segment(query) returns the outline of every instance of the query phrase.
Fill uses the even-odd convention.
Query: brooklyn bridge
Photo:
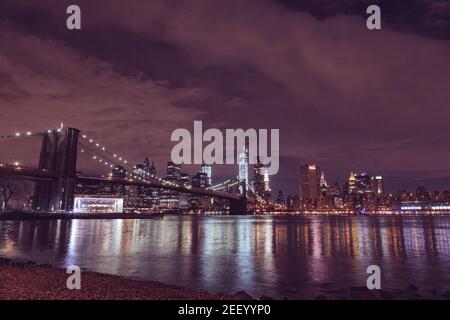
[[[74,201],[77,191],[77,186],[89,185],[130,186],[149,188],[156,190],[168,190],[180,194],[187,194],[226,201],[229,215],[243,215],[248,214],[247,205],[250,202],[258,201],[258,197],[246,191],[248,186],[247,182],[243,180],[229,179],[216,185],[207,187],[196,187],[179,183],[169,182],[159,177],[145,178],[138,178],[132,175],[133,166],[127,158],[114,153],[78,129],[60,126],[60,128],[47,130],[38,133],[26,132],[20,132],[10,135],[0,136],[0,176],[8,176],[33,182],[32,210],[46,212],[54,211],[61,212],[72,212],[74,208]],[[117,167],[129,169],[127,176],[119,177],[111,175],[102,175],[88,174],[78,170],[79,161],[83,159],[89,159],[97,168],[100,164],[103,170],[109,172]],[[28,160],[20,159],[16,154],[22,153],[21,157],[36,158],[35,164]],[[32,148],[29,143],[33,143]]]

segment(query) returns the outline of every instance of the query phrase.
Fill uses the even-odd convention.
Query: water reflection
[[[0,222],[0,256],[62,266],[74,264],[95,271],[157,281],[194,288],[231,293],[240,290],[245,290],[255,296],[264,294],[279,297],[315,297],[318,284],[331,282],[340,287],[363,286],[367,277],[366,268],[373,263],[382,267],[382,284],[384,288],[402,288],[412,282],[419,286],[441,289],[450,288],[450,217],[308,217],[294,218],[272,217],[167,217],[162,220],[102,220],[20,221]]]

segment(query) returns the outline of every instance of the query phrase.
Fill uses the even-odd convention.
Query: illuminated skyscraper
[[[359,194],[370,193],[372,190],[372,186],[371,177],[366,173],[355,174],[352,172],[349,178],[349,193],[352,194]]]
[[[168,162],[167,167],[167,175],[166,179],[172,181],[178,181],[180,180],[181,170],[180,165],[178,165],[172,162]]]
[[[303,199],[312,200],[316,200],[320,198],[321,192],[320,184],[321,180],[322,172],[319,166],[312,164],[307,164],[300,167],[300,197]]]
[[[126,178],[127,172],[125,168],[120,165],[117,165],[113,167],[111,175],[114,178]]]
[[[249,164],[248,157],[248,151],[246,147],[244,146],[243,150],[239,155],[239,166],[238,179],[241,181],[245,181],[245,187],[247,191],[248,177],[248,168]]]
[[[152,164],[150,168],[150,174],[151,178],[156,178],[156,168],[153,161],[152,160]]]
[[[253,167],[253,179],[252,183],[253,189],[258,196],[262,197],[264,194],[264,178],[263,171],[264,167],[261,163],[258,156],[256,160],[256,162]]]
[[[384,184],[383,177],[381,176],[376,176],[371,178],[371,184],[372,192],[373,192],[377,195],[383,195],[384,193]]]
[[[198,172],[195,176],[192,177],[192,186],[198,188],[206,188],[208,183],[208,178],[206,173],[202,172]]]
[[[352,194],[356,193],[356,180],[355,176],[352,171],[348,180],[348,194]]]
[[[267,170],[265,170],[264,173],[264,192],[267,194],[271,192],[270,183],[269,175],[268,174]]]
[[[207,178],[207,186],[211,186],[212,184],[212,165],[202,164],[201,168],[201,172],[205,174],[206,174]]]

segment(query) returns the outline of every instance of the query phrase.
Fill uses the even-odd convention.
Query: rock
[[[351,299],[362,300],[376,299],[376,297],[375,293],[370,290],[366,287],[351,287],[350,290],[350,297]]]
[[[417,292],[418,290],[418,288],[413,284],[411,284],[405,289],[412,292]]]
[[[433,289],[428,290],[429,293],[433,295],[436,295],[438,293],[437,289],[433,288]]]
[[[269,296],[263,295],[258,299],[261,300],[276,300],[274,298]]]
[[[319,300],[328,300],[328,297],[327,296],[323,294],[320,294],[314,299]]]
[[[244,291],[238,291],[240,292],[236,292],[233,296],[236,300],[254,300],[254,298]]]
[[[383,299],[390,300],[395,298],[395,295],[391,292],[385,291],[387,290],[380,290],[379,293],[381,298]]]
[[[327,283],[322,283],[318,285],[319,288],[324,289],[334,288],[335,287],[335,283],[331,282],[325,282]]]

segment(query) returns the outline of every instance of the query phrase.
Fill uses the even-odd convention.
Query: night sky
[[[432,189],[450,189],[450,1],[412,0],[361,1],[349,0],[244,0],[240,1],[220,0],[189,1],[155,0],[64,1],[60,0],[0,0],[0,135],[20,130],[39,130],[63,124],[81,129],[113,149],[128,155],[133,162],[141,162],[146,155],[155,160],[159,175],[163,173],[173,145],[170,141],[170,133],[179,127],[192,130],[193,120],[201,120],[207,128],[280,128],[281,169],[278,175],[272,177],[272,188],[294,194],[298,191],[299,165],[309,162],[320,164],[329,182],[343,182],[351,171],[365,171],[373,175],[384,175],[387,190],[414,189],[419,181]],[[382,31],[369,31],[366,27],[366,6],[379,3],[382,11]],[[77,3],[82,9],[82,31],[69,31],[66,27],[66,7]],[[237,174],[237,167],[214,167],[214,181]],[[191,174],[194,168],[185,168]]]

